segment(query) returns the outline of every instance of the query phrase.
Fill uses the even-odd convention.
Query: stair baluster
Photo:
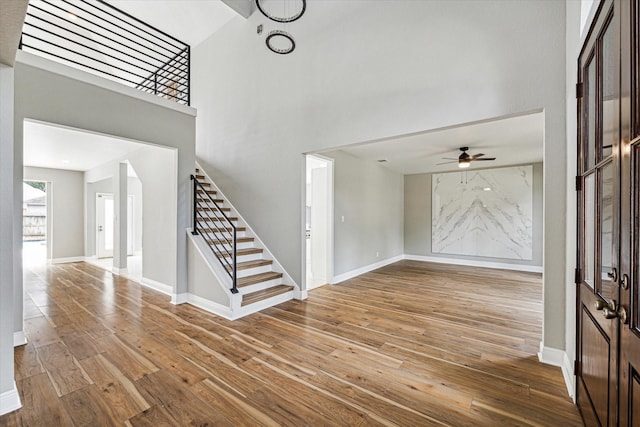
[[[231,293],[238,294],[237,283],[237,229],[231,218],[226,215],[223,210],[211,196],[209,192],[196,176],[191,175],[191,179],[194,183],[193,188],[193,235],[201,234],[203,238],[229,275],[232,281]],[[208,237],[213,234],[213,238]],[[198,197],[201,193],[202,197]]]

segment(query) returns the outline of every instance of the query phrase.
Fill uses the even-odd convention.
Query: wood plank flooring
[[[172,306],[168,297],[84,263],[49,266],[25,272],[25,329],[30,343],[15,350],[16,381],[24,407],[0,418],[0,426],[212,426],[513,426],[582,426],[577,410],[568,397],[560,369],[540,364],[535,357],[541,334],[541,275],[406,261],[402,261],[343,283],[312,290],[307,301],[291,301],[232,323],[189,305]]]

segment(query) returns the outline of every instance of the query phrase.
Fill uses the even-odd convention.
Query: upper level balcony
[[[20,45],[21,49],[101,76],[184,105],[190,105],[190,46],[166,33],[101,0],[31,0],[28,7]],[[154,7],[151,1],[148,6]]]

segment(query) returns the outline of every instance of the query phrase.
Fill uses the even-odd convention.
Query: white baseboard
[[[520,271],[540,273],[543,273],[543,268],[540,266],[536,266],[517,264],[503,263],[475,260],[462,259],[439,257],[416,255],[409,255],[405,254],[404,259],[409,260],[420,261],[449,264],[470,266],[479,267]]]
[[[174,288],[171,286],[143,277],[140,279],[140,284],[144,286],[173,297],[174,293]]]
[[[187,293],[183,293],[179,294],[173,294],[171,299],[171,303],[175,305],[183,304],[188,302],[188,298],[189,294]]]
[[[0,416],[16,410],[22,407],[19,395],[15,381],[14,380],[12,389],[7,391],[0,394]]]
[[[128,273],[128,269],[126,268],[122,268],[112,267],[111,271],[113,274],[120,275],[127,275]]]
[[[294,290],[294,299],[301,300],[306,300],[308,297],[308,291],[306,290],[298,290],[296,287]]]
[[[80,256],[82,257],[76,257],[58,258],[54,258],[50,260],[50,264],[56,264],[69,263],[80,262],[85,261],[85,256]]]
[[[337,284],[360,275],[374,270],[385,266],[399,261],[403,259],[403,254],[395,257],[389,258],[354,270],[334,276],[330,283],[333,284]]]
[[[573,364],[564,350],[544,346],[544,342],[540,342],[540,350],[538,353],[538,358],[540,362],[551,365],[556,366],[561,368],[569,396],[575,401],[575,376],[573,370]]]
[[[14,332],[13,336],[14,346],[15,347],[26,345],[28,341],[27,340],[26,336],[23,331],[18,331],[20,332]]]
[[[233,320],[235,319],[233,311],[228,307],[198,296],[193,294],[187,293],[187,302],[190,304],[220,316],[228,320]]]

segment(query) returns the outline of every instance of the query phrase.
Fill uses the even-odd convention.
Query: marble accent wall
[[[432,252],[437,253],[526,260],[531,260],[533,255],[533,190],[532,186],[533,170],[532,165],[524,166],[432,174]]]

